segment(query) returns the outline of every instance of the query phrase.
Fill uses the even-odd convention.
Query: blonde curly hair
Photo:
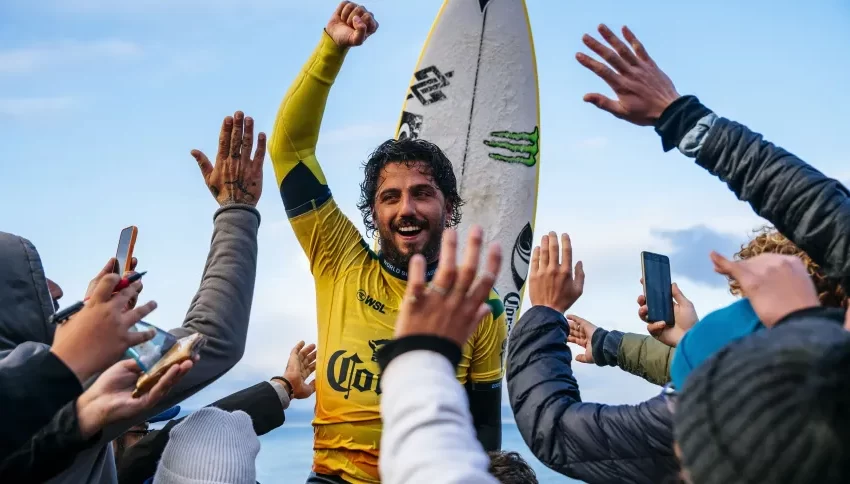
[[[812,261],[806,253],[774,228],[769,226],[764,226],[754,231],[755,237],[740,249],[733,257],[737,260],[746,260],[765,253],[771,253],[796,256],[802,259],[815,285],[821,304],[826,307],[847,308],[848,299],[845,289],[838,279],[828,277],[819,265]],[[737,297],[742,295],[740,286],[736,281],[729,279],[730,292]]]

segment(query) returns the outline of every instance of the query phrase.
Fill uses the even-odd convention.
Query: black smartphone
[[[130,226],[123,229],[120,234],[116,254],[116,263],[112,272],[122,275],[130,270],[134,248],[138,231],[137,226]]]
[[[669,327],[674,325],[671,271],[668,256],[644,251],[641,255],[643,283],[643,290],[648,310],[647,321],[652,322],[664,321]]]

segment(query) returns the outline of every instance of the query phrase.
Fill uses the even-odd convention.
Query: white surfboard
[[[540,158],[539,97],[535,53],[525,0],[445,0],[427,38],[407,93],[396,136],[425,139],[438,145],[452,162],[465,205],[459,235],[461,241],[465,240],[467,229],[473,224],[481,225],[485,233],[485,242],[498,241],[504,252],[503,266],[496,283],[496,290],[502,297],[510,330],[519,312],[532,249]]]

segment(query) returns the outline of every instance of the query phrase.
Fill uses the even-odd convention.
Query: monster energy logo
[[[489,153],[489,157],[496,160],[508,163],[520,163],[530,167],[535,165],[539,151],[539,131],[537,126],[532,132],[521,132],[499,131],[489,133],[495,139],[489,140],[484,140],[484,145],[494,148],[498,148],[506,150],[513,154],[507,155],[499,153]]]

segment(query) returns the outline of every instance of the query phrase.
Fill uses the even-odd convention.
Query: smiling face
[[[391,162],[386,164],[381,171],[373,205],[373,214],[379,234],[381,247],[384,257],[391,263],[405,270],[411,257],[418,253],[424,255],[429,262],[435,262],[439,255],[441,237],[447,221],[451,216],[450,209],[443,194],[434,181],[427,164],[420,162]]]

